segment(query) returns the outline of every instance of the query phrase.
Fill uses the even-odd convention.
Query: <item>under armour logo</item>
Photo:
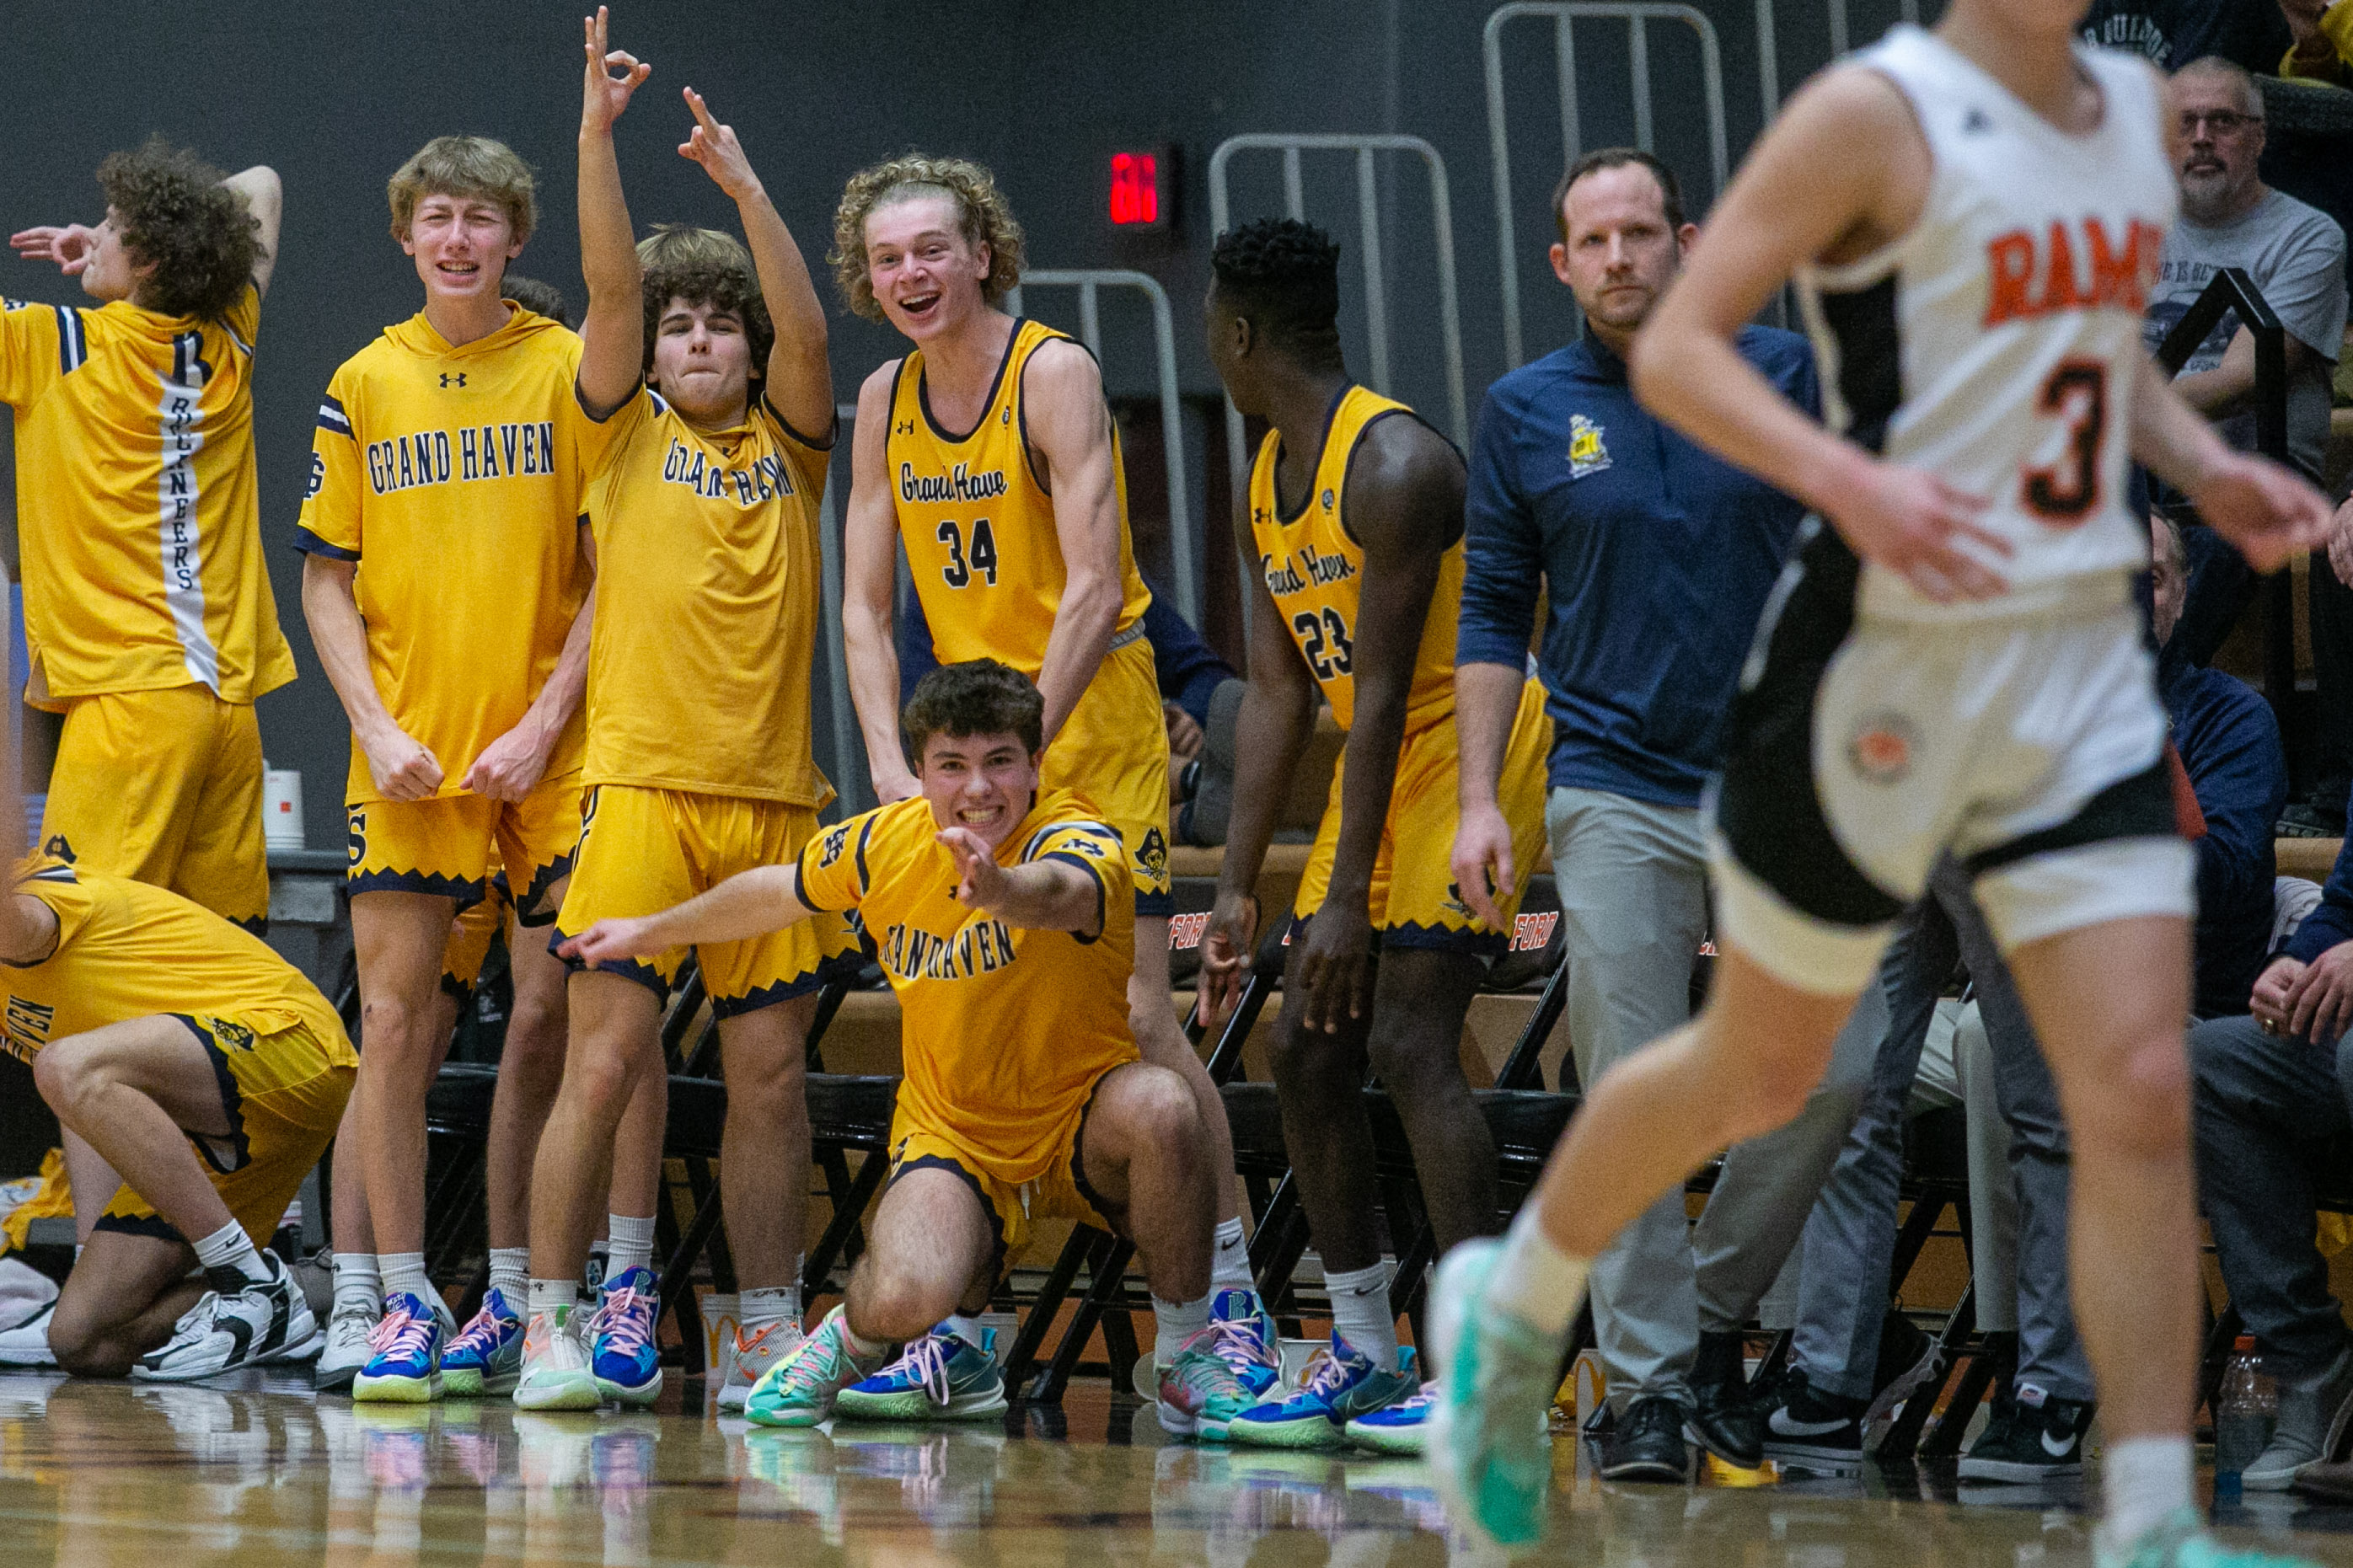
[[[453,385],[462,388],[467,384],[467,374],[463,373],[440,373],[439,377],[439,384],[442,388],[448,388]]]
[[[1981,109],[1971,107],[1967,113],[1961,127],[1965,133],[1981,133],[1992,130],[1992,121]]]
[[[913,419],[897,422],[893,426],[893,433],[901,435],[912,435],[914,430],[914,425]]]

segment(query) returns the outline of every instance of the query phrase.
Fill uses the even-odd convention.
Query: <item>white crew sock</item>
[[[2126,1439],[2106,1446],[2101,1457],[2101,1479],[2105,1516],[2103,1527],[2110,1548],[2119,1553],[2129,1551],[2142,1536],[2177,1512],[2195,1505],[2193,1449],[2187,1436],[2151,1436]]]
[[[1211,1297],[1206,1295],[1191,1301],[1171,1302],[1155,1296],[1152,1302],[1155,1324],[1154,1360],[1155,1368],[1170,1367],[1186,1342],[1208,1326]]]
[[[1511,1225],[1487,1283],[1485,1301],[1511,1312],[1539,1331],[1556,1336],[1566,1335],[1583,1298],[1592,1260],[1572,1257],[1557,1247],[1543,1231],[1536,1204],[1525,1205]]]
[[[985,1349],[986,1331],[976,1315],[956,1312],[944,1319],[944,1323],[950,1332],[968,1345],[977,1350]]]
[[[528,1247],[506,1248],[491,1248],[489,1253],[490,1288],[498,1291],[511,1309],[520,1307],[526,1300],[528,1289],[530,1252]]]
[[[1250,1268],[1247,1241],[1240,1218],[1237,1216],[1221,1222],[1216,1229],[1211,1284],[1212,1293],[1226,1289],[1254,1290],[1255,1285]]]
[[[605,1281],[607,1287],[631,1268],[650,1267],[656,1224],[654,1216],[636,1217],[613,1215],[608,1216],[609,1252]]]
[[[269,1271],[241,1226],[232,1220],[215,1232],[196,1241],[195,1245],[199,1265],[206,1270],[226,1266],[233,1268],[250,1281],[267,1279]]]
[[[1343,1273],[1325,1272],[1325,1286],[1332,1303],[1334,1330],[1352,1349],[1370,1359],[1378,1369],[1392,1373],[1398,1371],[1398,1349],[1395,1321],[1388,1303],[1389,1265],[1383,1259],[1365,1268]]]
[[[545,1313],[562,1313],[568,1319],[579,1308],[581,1286],[578,1280],[568,1279],[550,1279],[531,1278],[527,1284],[527,1312],[530,1317]]]
[[[746,1289],[740,1293],[738,1316],[741,1330],[745,1332],[781,1323],[799,1327],[803,1309],[798,1286]]]
[[[375,1255],[368,1253],[339,1253],[333,1255],[334,1294],[333,1310],[340,1312],[353,1306],[364,1306],[372,1319],[381,1313],[384,1290]]]
[[[376,1255],[376,1263],[381,1279],[384,1296],[387,1301],[396,1295],[414,1295],[430,1306],[438,1300],[438,1294],[431,1285],[426,1270],[423,1252],[381,1253]]]
[[[858,1360],[862,1362],[871,1361],[890,1348],[890,1342],[871,1341],[856,1332],[851,1327],[845,1310],[839,1321],[839,1331],[843,1346]]]

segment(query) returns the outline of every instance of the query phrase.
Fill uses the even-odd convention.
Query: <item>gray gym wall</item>
[[[1216,387],[1198,344],[1210,235],[1206,176],[1211,153],[1227,136],[1251,132],[1398,132],[1434,142],[1449,167],[1469,400],[1505,368],[1481,42],[1489,0],[965,4],[917,0],[890,7],[665,2],[619,8],[613,40],[657,67],[619,134],[633,217],[733,226],[732,205],[673,150],[690,121],[677,92],[693,84],[738,132],[806,252],[819,263],[842,180],[861,163],[911,147],[974,156],[993,165],[1027,227],[1036,266],[1142,268],[1171,294],[1194,453],[1224,438],[1208,414]],[[338,846],[348,730],[303,633],[292,539],[319,397],[334,365],[421,302],[413,269],[385,232],[385,178],[426,138],[452,131],[495,135],[519,149],[542,179],[542,227],[514,267],[580,296],[572,195],[581,60],[580,4],[203,5],[125,0],[101,9],[33,0],[9,8],[12,91],[0,98],[0,228],[97,218],[92,171],[105,153],[158,130],[227,169],[268,162],[285,178],[283,255],[263,319],[257,390],[263,514],[273,582],[302,678],[260,705],[271,764],[302,770],[311,847]],[[1521,21],[1506,36],[1516,226],[1527,353],[1545,353],[1575,331],[1574,318],[1545,265],[1545,196],[1562,165],[1550,26]],[[1384,163],[1385,238],[1396,392],[1446,422],[1430,208],[1418,162]],[[1686,26],[1650,27],[1657,146],[1682,172],[1695,211],[1713,195],[1696,47]],[[1109,153],[1162,144],[1181,149],[1182,184],[1174,232],[1141,239],[1114,235],[1104,217]],[[1587,147],[1633,137],[1623,23],[1580,24],[1577,76]],[[1753,0],[1699,0],[1720,37],[1733,160],[1761,121]],[[1150,321],[1139,301],[1105,296],[1105,357],[1115,396],[1153,391]],[[1783,94],[1830,55],[1826,0],[1778,0]],[[1309,210],[1356,258],[1356,212],[1350,160],[1326,153],[1305,165]],[[899,347],[894,334],[848,316],[827,285],[838,398]],[[1265,153],[1235,167],[1236,216],[1280,212],[1278,161]],[[51,268],[0,258],[0,294],[55,301],[78,297]],[[1207,585],[1233,580],[1223,497],[1212,494]],[[1850,38],[1868,42],[1898,16],[1898,0],[1851,0]],[[819,757],[848,789],[863,771],[834,763],[823,662],[816,673]],[[1343,278],[1352,363],[1364,366],[1361,289],[1353,271]],[[1029,300],[1032,313],[1074,327],[1071,295]],[[1131,486],[1158,500],[1158,465],[1131,462]]]

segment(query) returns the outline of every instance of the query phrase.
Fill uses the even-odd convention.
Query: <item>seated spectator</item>
[[[2290,42],[2289,23],[2259,0],[2094,0],[2078,33],[2088,44],[2139,53],[2168,73],[2208,55],[2221,57],[2252,71],[2269,71]]]
[[[2280,0],[2280,7],[2294,42],[2279,63],[2278,74],[2284,78],[2315,80],[2342,87],[2353,87],[2353,4],[2344,0]]]
[[[2298,925],[2255,983],[2249,1013],[2209,1021],[2191,1030],[2192,1107],[2200,1204],[2210,1220],[2224,1284],[2278,1385],[2279,1414],[2270,1444],[2242,1473],[2246,1489],[2284,1490],[2311,1465],[2340,1456],[2327,1450],[2353,1410],[2353,1339],[2328,1286],[2328,1265],[2316,1246],[2317,1155],[2328,1142],[2353,1134],[2353,839],[2330,872],[2319,906]]]
[[[2329,216],[2264,184],[2257,171],[2264,147],[2263,103],[2248,72],[2226,59],[2208,56],[2178,71],[2172,88],[2180,122],[2177,171],[2182,219],[2168,232],[2145,319],[2145,340],[2154,352],[2223,268],[2242,268],[2285,328],[2288,458],[2309,477],[2319,479],[2329,427],[2332,375],[2347,321],[2345,234]],[[2315,656],[2322,669],[2321,775],[2306,807],[2321,831],[2335,832],[2343,824],[2353,761],[2353,699],[2336,672],[2353,668],[2353,593],[2316,561],[2310,585]],[[2179,656],[2193,665],[2208,664],[2253,593],[2253,576],[2239,555],[2200,523],[2183,531],[2189,586],[2180,617]],[[2192,353],[2175,385],[2189,402],[2217,421],[2223,436],[2243,450],[2253,447],[2254,353],[2252,333],[2227,314]]]
[[[2171,655],[2189,582],[2180,531],[2160,514],[2152,516],[2154,632],[2160,645],[2159,689],[2173,735],[2206,825],[2197,842],[2199,912],[2195,933],[2193,1013],[2202,1018],[2242,1014],[2268,951],[2276,865],[2272,827],[2286,800],[2287,771],[2278,725],[2267,702],[2248,686],[2222,671],[2195,666]]]

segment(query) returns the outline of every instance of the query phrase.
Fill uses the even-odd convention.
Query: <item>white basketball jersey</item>
[[[1805,266],[1795,279],[1831,424],[1862,445],[1989,501],[1980,523],[2011,545],[2010,557],[1973,551],[2010,584],[2001,598],[1942,606],[1918,595],[1898,574],[1865,564],[1859,607],[1865,615],[1921,621],[2038,612],[2064,601],[2072,580],[2146,565],[2147,530],[2126,507],[2131,395],[2141,354],[2141,313],[2178,198],[2163,142],[2158,79],[2137,57],[2079,47],[2076,56],[2102,93],[2099,126],[2080,137],[2056,128],[1964,55],[1924,29],[1902,25],[1856,60],[1892,79],[1908,99],[1932,153],[1934,173],[1922,214],[1911,232],[1865,260],[1840,267]]]

